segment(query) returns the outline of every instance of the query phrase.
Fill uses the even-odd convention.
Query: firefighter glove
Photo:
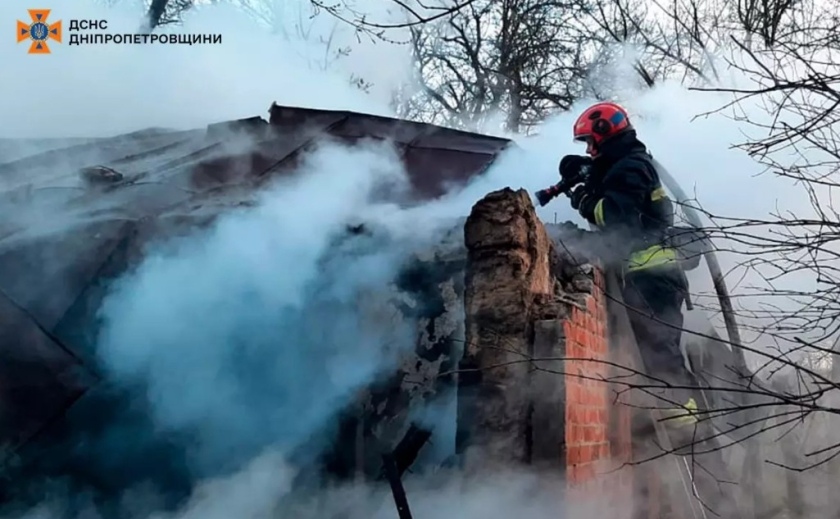
[[[591,159],[587,157],[578,155],[566,155],[561,160],[559,164],[559,172],[561,177],[567,182],[583,181],[583,169],[591,165]]]
[[[570,193],[571,204],[573,208],[577,210],[587,221],[594,221],[594,208],[598,201],[586,190],[585,186],[578,186]]]

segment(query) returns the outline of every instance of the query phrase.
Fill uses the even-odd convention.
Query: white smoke
[[[327,144],[306,158],[296,178],[275,184],[262,195],[258,207],[235,211],[206,231],[152,250],[144,262],[119,282],[105,302],[100,353],[113,376],[146,386],[156,424],[163,432],[188,430],[196,442],[189,461],[196,474],[232,472],[200,484],[192,500],[176,512],[177,517],[267,517],[295,474],[287,458],[298,445],[324,432],[336,412],[381,371],[391,366],[400,350],[411,346],[408,329],[368,325],[354,306],[360,296],[387,286],[408,250],[370,250],[324,262],[324,255],[349,221],[375,219],[400,239],[428,240],[490,190],[509,186],[533,191],[556,182],[559,157],[583,151],[571,142],[570,127],[584,100],[571,112],[546,121],[537,136],[522,140],[481,179],[437,201],[404,210],[371,199],[381,186],[404,186],[405,178],[388,146],[363,145],[355,150]],[[270,103],[391,114],[390,92],[405,79],[406,47],[354,40],[352,30],[342,29],[340,44],[354,47],[349,58],[323,68],[323,44],[318,37],[308,42],[273,35],[234,6],[205,6],[188,15],[184,32],[223,35],[222,46],[69,46],[69,32],[50,56],[30,56],[9,38],[0,42],[0,55],[8,81],[0,82],[0,137],[92,137],[152,127],[192,128],[216,121],[261,115]],[[729,146],[742,138],[741,126],[719,116],[693,121],[693,116],[721,105],[727,99],[666,84],[622,100],[632,112],[641,138],[687,190],[694,190],[706,209],[720,214],[765,215],[781,203],[795,209],[808,209],[808,199],[791,190],[790,182],[755,175],[762,169]],[[416,506],[427,516],[452,513],[445,508],[462,496],[464,517],[543,517],[555,502],[535,498],[528,478],[506,478],[507,494],[498,480],[463,495],[456,486],[440,491],[418,489]],[[108,19],[110,33],[134,33],[141,22],[138,6],[128,3],[106,8],[98,4],[78,2],[71,7],[56,4],[51,15],[57,19]],[[581,220],[562,198],[538,212],[546,220]],[[394,512],[385,489],[365,489],[385,501],[383,508],[358,517],[387,517]],[[0,6],[2,19],[26,19],[25,9],[7,3]],[[375,85],[368,95],[349,83],[350,71]],[[314,36],[328,34],[332,25],[319,21]],[[366,8],[377,10],[382,3],[373,0]],[[48,507],[32,513],[60,513]],[[520,506],[530,501],[532,516]]]
[[[156,421],[162,430],[195,429],[198,462],[202,468],[221,467],[243,449],[246,458],[272,443],[290,450],[321,430],[339,409],[382,369],[394,362],[387,349],[411,343],[411,331],[391,322],[368,328],[356,306],[366,290],[384,289],[396,273],[401,252],[385,250],[323,262],[333,239],[343,232],[347,224],[364,213],[371,194],[380,187],[405,181],[398,157],[385,148],[348,148],[326,146],[307,157],[295,179],[279,183],[264,195],[257,207],[228,215],[207,231],[150,254],[136,270],[120,281],[101,307],[105,320],[99,349],[106,366],[118,379],[145,381]]]

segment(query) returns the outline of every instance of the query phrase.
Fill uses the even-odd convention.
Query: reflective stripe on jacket
[[[627,261],[627,271],[632,272],[672,264],[677,264],[679,260],[676,249],[655,245],[645,249],[631,253]]]

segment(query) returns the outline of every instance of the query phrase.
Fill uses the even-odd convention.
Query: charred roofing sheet
[[[91,331],[106,279],[117,275],[142,257],[142,244],[161,235],[192,228],[249,199],[267,179],[294,171],[300,153],[325,135],[350,144],[360,139],[381,139],[393,142],[400,153],[417,199],[433,198],[483,172],[510,141],[423,124],[348,112],[326,111],[271,105],[269,122],[258,117],[209,125],[205,130],[175,131],[152,129],[104,139],[57,140],[18,147],[8,141],[0,142],[0,353],[2,360],[0,403],[7,418],[0,426],[0,440],[15,446],[39,430],[83,393],[92,379],[74,375],[90,354]]]

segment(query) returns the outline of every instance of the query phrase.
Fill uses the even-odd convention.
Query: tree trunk
[[[164,14],[169,0],[152,0],[147,13],[147,24],[146,31],[150,33],[159,25],[160,21]]]

